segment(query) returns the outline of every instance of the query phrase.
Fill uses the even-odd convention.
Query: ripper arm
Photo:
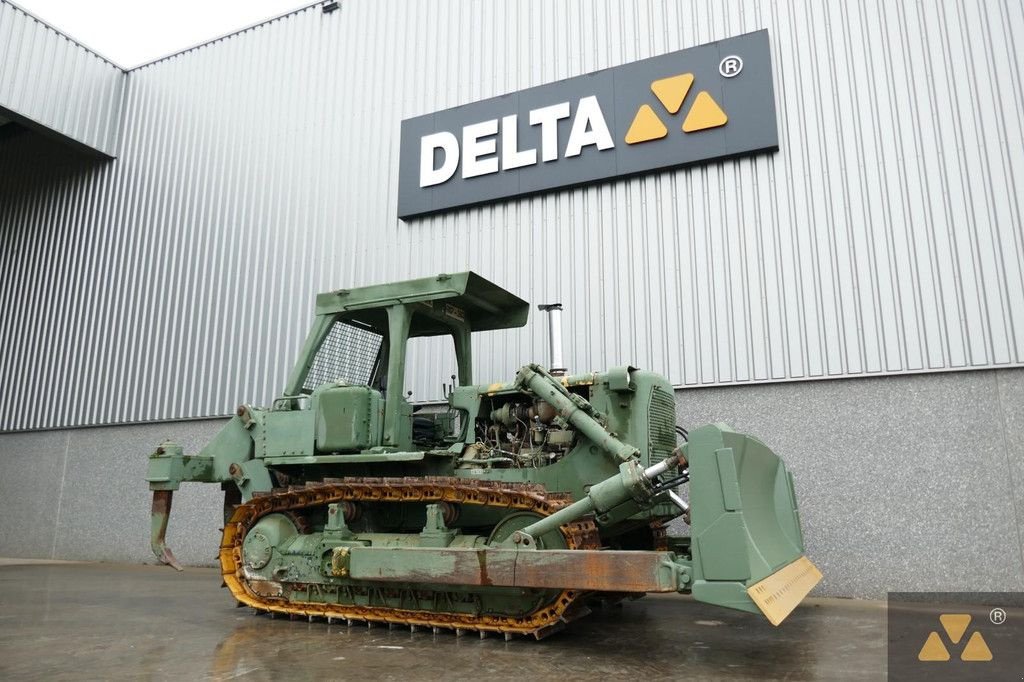
[[[214,439],[196,455],[185,455],[182,445],[171,441],[162,442],[149,457],[146,479],[153,493],[151,516],[151,548],[158,560],[178,570],[182,570],[166,542],[166,533],[174,492],[182,482],[234,482],[242,493],[244,499],[248,499],[254,490],[269,490],[272,486],[269,473],[260,461],[253,460],[253,441],[249,431],[255,424],[247,408],[240,408],[240,415],[231,419]]]

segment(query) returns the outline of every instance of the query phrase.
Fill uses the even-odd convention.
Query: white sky
[[[12,0],[17,5],[121,66],[130,68],[300,7],[312,4],[312,0]]]

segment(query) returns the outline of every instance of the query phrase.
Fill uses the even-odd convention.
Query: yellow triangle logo
[[[959,658],[963,661],[991,661],[993,657],[992,653],[984,639],[979,631],[975,631],[969,639]]]
[[[693,74],[686,73],[658,80],[651,83],[651,90],[670,114],[677,114],[694,80]]]
[[[624,139],[627,144],[633,144],[662,138],[667,135],[668,130],[651,107],[645,104],[640,107],[631,124]]]
[[[697,96],[682,126],[682,130],[687,133],[698,131],[721,126],[728,122],[728,117],[707,91],[700,91]]]
[[[918,661],[948,661],[950,657],[948,652],[937,632],[932,631],[918,654]]]
[[[958,644],[970,623],[972,617],[968,614],[941,614],[939,619],[946,633],[953,644]]]

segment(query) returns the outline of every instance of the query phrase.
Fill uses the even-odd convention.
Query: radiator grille
[[[671,454],[676,445],[676,437],[675,426],[676,422],[675,401],[673,394],[658,387],[652,389],[649,411],[649,447],[651,464],[660,462]]]

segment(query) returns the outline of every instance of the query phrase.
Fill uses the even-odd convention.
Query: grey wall
[[[817,594],[882,598],[887,590],[1024,590],[1024,495],[1024,370],[1000,370],[756,386],[690,389],[676,393],[681,423],[692,425],[720,420],[760,437],[782,455],[795,473],[808,553],[826,575]],[[0,556],[152,562],[148,546],[150,494],[144,481],[147,454],[164,438],[176,438],[192,451],[215,434],[222,421],[214,420],[0,435]],[[168,539],[181,561],[191,564],[213,564],[219,540],[220,489],[215,485],[185,484],[175,497]]]
[[[1023,590],[1024,582],[1024,369],[917,376],[685,390],[677,393],[679,422],[689,425],[723,420],[740,430],[758,436],[782,456],[794,472],[808,553],[826,576],[819,590],[828,595],[881,597],[888,590]]]
[[[281,386],[307,327],[316,291],[473,268],[533,302],[564,302],[570,367],[582,370],[631,363],[661,371],[682,386],[1017,365],[1024,363],[1024,250],[1020,201],[1024,171],[1024,55],[1014,37],[1024,34],[1024,4],[1010,1],[909,3],[799,0],[713,3],[545,2],[351,0],[329,15],[313,7],[128,73],[119,159],[66,183],[48,183],[32,147],[0,141],[0,380],[0,431],[227,414],[241,397],[265,405]],[[763,28],[770,31],[780,152],[475,208],[408,222],[397,220],[398,141],[402,119]],[[474,354],[478,376],[507,377],[523,362],[545,358],[544,323],[535,315],[526,329],[485,335]],[[427,346],[415,359],[414,398],[437,397],[436,350]],[[67,387],[66,400],[36,400],[37,389],[58,383]],[[39,314],[53,300],[63,306],[57,315]]]
[[[134,562],[151,562],[149,546],[149,522],[151,495],[145,480],[147,457],[163,439],[173,439],[183,443],[188,451],[195,451],[216,434],[223,422],[216,420],[36,432],[0,435],[0,556]],[[173,499],[175,513],[167,536],[181,561],[195,565],[214,565],[218,548],[222,494],[218,485],[185,484]]]
[[[0,0],[0,111],[5,110],[16,120],[55,133],[85,147],[111,157],[117,155],[126,74],[122,69],[34,17],[7,0]]]

